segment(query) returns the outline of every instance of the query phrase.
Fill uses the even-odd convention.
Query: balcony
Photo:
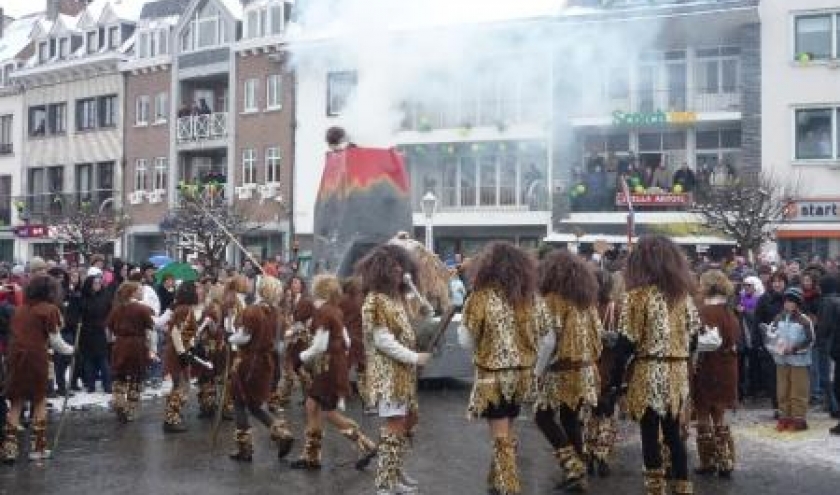
[[[56,221],[81,209],[90,209],[94,211],[100,211],[109,205],[113,206],[112,200],[115,196],[115,190],[95,190],[71,193],[45,193],[14,197],[14,206],[19,209],[19,220],[47,224]]]
[[[180,145],[189,144],[199,144],[226,138],[228,134],[228,112],[217,112],[215,113],[186,116],[177,118],[177,141]]]
[[[573,116],[579,118],[589,118],[611,116],[618,110],[627,114],[642,114],[649,117],[659,111],[666,112],[687,112],[700,113],[723,112],[741,112],[741,87],[736,88],[695,89],[691,95],[686,88],[674,89],[640,90],[617,95],[584,98],[578,110],[573,112]]]
[[[550,200],[547,187],[543,181],[535,181],[526,188],[518,192],[514,187],[442,187],[432,192],[438,197],[437,211],[454,213],[463,212],[476,212],[483,213],[545,211],[550,211]],[[414,212],[422,212],[422,196],[414,198],[413,203]]]

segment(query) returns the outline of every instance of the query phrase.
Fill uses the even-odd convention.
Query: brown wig
[[[342,294],[340,282],[336,276],[329,274],[320,274],[313,279],[312,288],[312,296],[330,303],[337,304],[340,299]]]
[[[649,286],[655,286],[662,292],[668,302],[673,303],[691,294],[694,286],[686,257],[678,246],[667,237],[656,235],[642,237],[629,255],[625,272],[625,279],[628,290]]]
[[[721,270],[708,270],[700,276],[699,284],[700,294],[703,297],[710,297],[719,296],[730,297],[734,291],[733,285],[726,275]]]
[[[132,281],[128,281],[121,284],[117,290],[116,295],[116,304],[120,305],[124,305],[130,303],[141,287],[140,283]]]
[[[45,274],[34,276],[29,282],[25,290],[25,300],[27,305],[34,305],[38,303],[45,302],[53,304],[59,304],[60,294],[60,286],[58,281],[54,278]]]
[[[598,282],[591,268],[581,259],[565,250],[555,250],[544,257],[540,267],[539,291],[544,295],[556,294],[580,309],[585,309],[595,304],[598,293]]]
[[[382,293],[392,297],[398,297],[405,292],[406,286],[403,280],[403,275],[407,273],[416,279],[416,268],[410,253],[403,248],[393,244],[383,244],[375,248],[358,262],[355,266],[355,271],[362,281],[362,286],[365,293],[374,292]]]
[[[195,282],[191,281],[185,281],[180,284],[176,292],[174,299],[174,306],[183,305],[192,306],[199,303],[197,291]]]
[[[256,352],[269,350],[272,348],[275,335],[273,330],[274,326],[273,312],[265,306],[259,305],[252,305],[245,308],[241,315],[241,324],[247,331],[252,338],[247,345],[249,349]]]
[[[507,242],[493,242],[486,246],[476,260],[471,264],[473,289],[477,291],[487,288],[495,287],[502,291],[507,301],[515,307],[530,303],[536,290],[536,263],[525,251]]]

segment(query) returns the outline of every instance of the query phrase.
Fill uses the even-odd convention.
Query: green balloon
[[[578,184],[575,189],[577,193],[582,195],[583,194],[586,192],[586,188],[585,185],[581,184]]]

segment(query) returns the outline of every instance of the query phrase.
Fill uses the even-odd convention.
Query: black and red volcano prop
[[[351,275],[354,263],[374,246],[387,241],[400,231],[412,231],[412,212],[409,180],[402,157],[396,150],[353,147],[328,153],[315,205],[314,220],[314,248],[313,257],[316,273],[325,271],[335,273],[342,277]]]

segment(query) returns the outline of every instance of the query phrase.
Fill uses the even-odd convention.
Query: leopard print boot
[[[18,432],[18,426],[7,422],[5,426],[4,438],[2,445],[2,450],[0,453],[3,462],[10,465],[15,463],[19,455]]]
[[[521,493],[521,488],[516,461],[517,442],[515,438],[503,437],[499,437],[494,440],[493,451],[493,462],[489,479],[490,491],[493,495],[517,495]]]
[[[720,477],[727,478],[731,477],[731,474],[735,467],[735,448],[734,441],[729,425],[720,425],[715,428],[714,448],[715,448],[718,474]]]
[[[321,447],[323,432],[319,429],[308,429],[305,434],[305,442],[300,458],[290,464],[290,467],[294,469],[315,470],[321,469]]]
[[[127,396],[128,386],[126,382],[121,380],[115,380],[112,384],[112,398],[114,411],[120,423],[128,423],[128,409]]]
[[[237,428],[234,434],[234,438],[236,449],[229,456],[231,459],[242,462],[251,462],[253,455],[253,441],[251,429],[243,429]]]
[[[355,465],[356,470],[364,470],[376,455],[377,451],[376,445],[372,440],[362,433],[359,426],[352,420],[348,419],[349,426],[339,432],[343,436],[355,444],[360,456]]]
[[[283,459],[288,455],[292,448],[294,442],[294,438],[288,427],[286,420],[282,418],[278,418],[273,421],[270,428],[270,437],[277,447],[277,451],[278,459]]]
[[[576,452],[572,445],[555,450],[555,457],[564,471],[564,480],[555,488],[572,492],[578,492],[585,491],[587,485],[585,465]]]

